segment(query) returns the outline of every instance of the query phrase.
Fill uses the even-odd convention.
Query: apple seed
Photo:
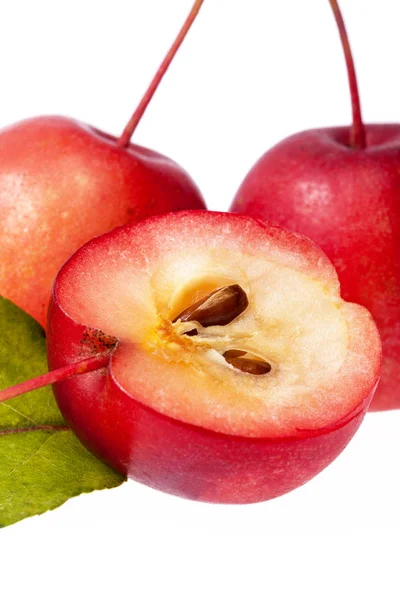
[[[258,357],[246,357],[246,352],[234,350],[228,350],[223,355],[226,361],[235,368],[245,373],[256,375],[263,375],[269,373],[272,367],[267,361],[265,361]]]
[[[173,322],[179,321],[196,321],[204,327],[228,325],[244,311],[248,305],[247,295],[239,285],[236,284],[217,289],[186,309],[179,315],[175,318]],[[194,336],[193,330],[188,333]]]

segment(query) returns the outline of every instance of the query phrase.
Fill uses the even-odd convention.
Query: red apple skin
[[[121,473],[159,490],[193,500],[217,503],[251,503],[268,500],[286,493],[307,482],[333,461],[347,445],[360,425],[374,392],[363,398],[355,411],[327,429],[309,432],[304,431],[297,437],[276,439],[241,437],[218,433],[165,416],[146,406],[123,391],[113,376],[111,368],[78,376],[54,385],[54,392],[60,408],[69,425],[90,451]],[[94,344],[87,343],[87,329],[69,317],[63,310],[54,289],[50,305],[47,336],[49,368],[54,369],[79,360],[101,350],[94,331],[92,338]]]
[[[364,305],[371,313],[377,323],[383,345],[383,362],[381,380],[371,405],[371,410],[384,410],[400,408],[400,124],[385,125],[366,125],[366,149],[354,149],[349,146],[349,128],[316,129],[299,133],[284,140],[261,157],[245,178],[236,195],[231,210],[275,223],[304,234],[309,237],[325,251],[337,270],[341,284],[342,295],[345,300]]]
[[[119,147],[113,137],[81,123],[63,117],[45,116],[20,122],[0,131],[0,218],[1,226],[0,265],[0,294],[8,298],[45,326],[47,310],[52,284],[58,270],[71,254],[90,239],[123,224],[131,223],[152,215],[184,209],[200,209],[205,207],[200,191],[185,171],[170,159],[151,150],[132,144],[127,147]]]

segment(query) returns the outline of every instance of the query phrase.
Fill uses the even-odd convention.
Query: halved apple
[[[228,503],[249,503],[273,498],[306,482],[324,468],[343,450],[361,423],[378,382],[381,358],[380,338],[368,310],[341,300],[336,272],[324,253],[307,238],[244,216],[202,211],[167,214],[112,231],[87,243],[63,266],[55,282],[48,323],[48,351],[50,368],[59,368],[109,348],[111,355],[108,368],[58,383],[53,386],[61,411],[76,434],[95,454],[126,475],[163,491],[198,500]]]

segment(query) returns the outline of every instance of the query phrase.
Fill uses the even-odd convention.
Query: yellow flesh
[[[334,290],[326,288],[306,274],[264,259],[257,260],[243,254],[237,262],[231,253],[218,250],[218,261],[211,257],[183,257],[152,275],[152,291],[157,317],[154,325],[140,342],[143,351],[151,353],[170,363],[185,363],[207,375],[211,386],[244,392],[241,399],[242,407],[265,405],[294,402],[308,390],[321,388],[341,368],[347,352],[347,324],[341,310],[343,302]],[[171,323],[175,316],[215,288],[238,283],[248,295],[249,305],[245,312],[228,325],[203,328],[197,322]],[[221,354],[230,349],[242,350],[264,359],[272,365],[272,371],[265,375],[251,375],[240,372],[225,361]],[[185,337],[184,332],[194,328],[198,330],[198,336]]]

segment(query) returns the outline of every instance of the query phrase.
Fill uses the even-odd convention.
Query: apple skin
[[[336,458],[346,446],[360,425],[374,393],[379,376],[380,360],[380,348],[378,336],[371,320],[371,329],[365,342],[369,345],[371,355],[376,355],[376,372],[371,374],[371,386],[351,411],[320,429],[298,431],[297,436],[277,437],[249,437],[220,433],[167,416],[149,407],[122,388],[114,376],[120,356],[117,342],[108,368],[69,379],[53,386],[58,405],[71,428],[90,451],[118,471],[140,482],[162,491],[190,499],[218,503],[251,503],[268,500],[288,492],[310,480]],[[81,257],[86,250],[89,254],[99,246],[104,247],[105,255],[109,254],[113,239],[130,228],[120,228],[91,241],[71,258],[61,270],[54,286],[49,310],[47,336],[49,368],[55,369],[81,360],[95,353],[110,350],[106,342],[102,347],[102,336],[71,318],[62,307],[57,282],[63,276],[69,277],[70,264],[82,266]],[[141,222],[135,228],[135,238],[142,247],[146,241],[141,232],[148,222],[161,222],[164,230],[168,229],[166,220],[181,219],[184,235],[189,236],[192,225],[194,231],[206,231],[210,236],[211,220],[222,220],[217,226],[221,231],[224,221],[236,221],[237,231],[243,230],[254,220],[235,215],[208,213],[196,224],[196,218],[200,211],[191,213],[178,213]],[[281,247],[285,244],[299,252],[305,269],[317,276],[332,277],[331,268],[320,250],[307,239],[271,226],[269,234]],[[267,228],[263,223],[255,222],[259,232]],[[346,394],[348,389],[338,389],[337,394]],[[251,240],[251,246],[256,246],[256,240]],[[153,385],[163,385],[155,380]]]
[[[172,160],[151,150],[132,144],[125,148],[117,145],[115,138],[82,123],[58,116],[45,116],[22,121],[0,131],[0,220],[2,225],[0,252],[0,294],[9,299],[45,326],[47,310],[53,282],[58,270],[71,254],[90,239],[123,224],[131,223],[152,215],[184,209],[200,209],[205,207],[200,191],[186,172]]]
[[[370,410],[384,410],[400,408],[400,124],[376,125],[366,125],[366,149],[354,149],[349,146],[349,127],[310,130],[296,134],[280,142],[261,157],[245,178],[235,197],[231,210],[278,224],[308,236],[324,250],[338,271],[343,299],[363,305],[368,309],[376,321],[383,342],[383,360],[381,380],[371,405]]]

